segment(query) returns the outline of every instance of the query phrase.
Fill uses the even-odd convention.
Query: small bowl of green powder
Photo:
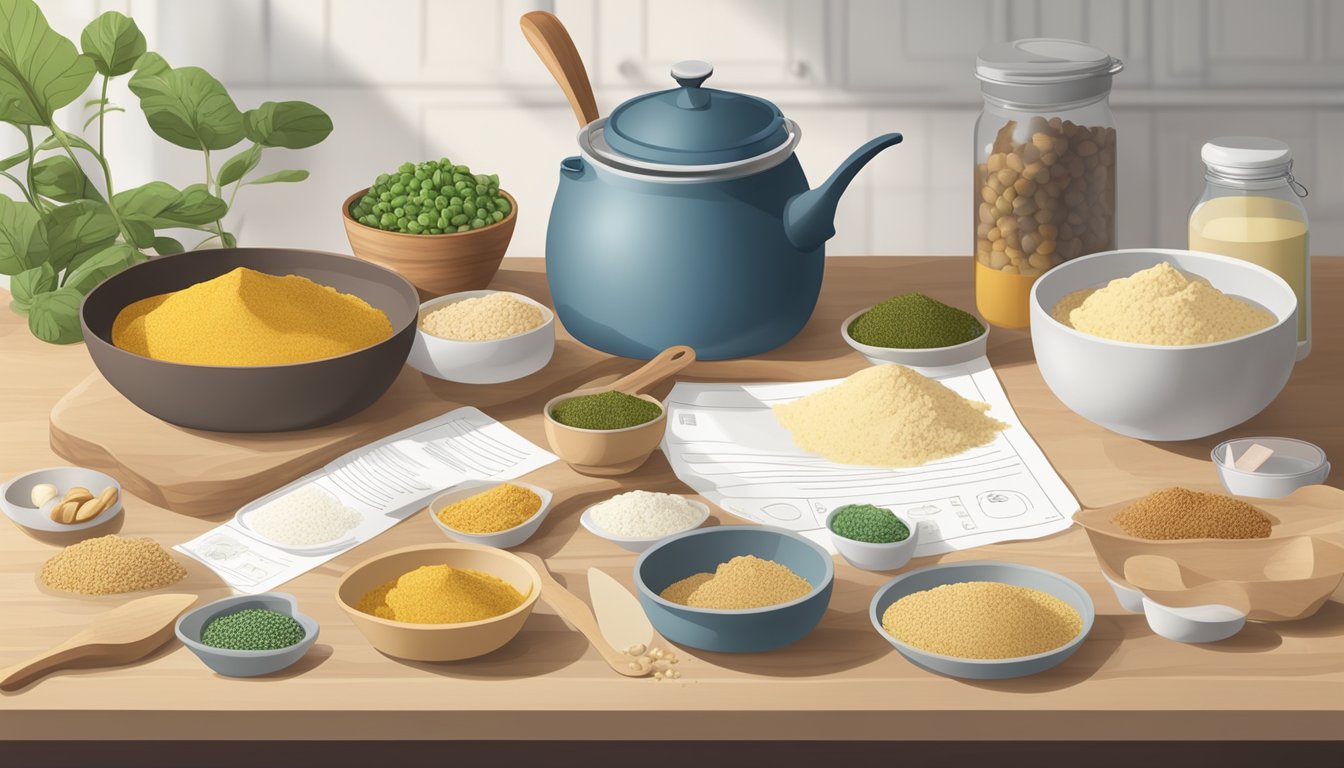
[[[232,677],[252,677],[280,671],[296,663],[316,642],[319,630],[317,622],[298,610],[296,598],[286,593],[264,593],[225,598],[194,609],[180,617],[175,628],[178,639],[210,668],[219,674]]]
[[[827,518],[826,526],[838,551],[852,565],[865,570],[883,571],[901,568],[911,559],[918,544],[919,528],[888,509],[870,504],[849,504],[834,509]]]
[[[617,391],[606,391],[588,394],[566,394],[552,400],[545,405],[545,431],[552,450],[579,472],[592,475],[617,475],[631,472],[643,464],[662,440],[666,424],[664,408],[658,400],[648,395],[632,395]]]
[[[875,365],[891,363],[928,368],[964,363],[986,355],[988,326],[972,314],[943,303],[919,293],[909,293],[893,297],[848,317],[842,324],[841,333],[847,343]]]

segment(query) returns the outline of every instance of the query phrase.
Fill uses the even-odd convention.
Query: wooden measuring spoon
[[[520,20],[520,26],[528,42],[551,73],[567,97],[581,128],[597,120],[599,115],[590,81],[579,53],[562,22],[553,14],[542,11],[534,11],[523,15]]]
[[[604,571],[589,567],[588,572],[589,598],[600,632],[610,644],[619,649],[624,649],[639,645],[652,646],[654,638],[654,629],[635,596],[622,584]]]
[[[120,666],[142,659],[174,636],[174,624],[179,615],[197,601],[197,595],[174,593],[139,598],[97,616],[90,625],[66,641],[22,663],[0,670],[0,690],[13,690],[51,672],[70,667],[101,667]]]
[[[560,584],[549,571],[543,559],[535,554],[519,552],[517,554],[531,564],[540,576],[542,587],[540,598],[588,639],[610,667],[619,674],[629,677],[644,677],[651,673],[651,668],[631,668],[632,658],[608,643],[599,629],[595,616],[587,604]]]
[[[607,391],[618,391],[632,395],[639,395],[686,368],[696,360],[696,354],[693,348],[683,345],[677,345],[664,350],[652,358],[637,370],[608,384],[579,388],[564,397],[585,394],[592,394]]]

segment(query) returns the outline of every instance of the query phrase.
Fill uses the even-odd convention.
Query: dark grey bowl
[[[275,248],[235,248],[198,251],[156,258],[116,274],[94,289],[82,303],[81,320],[86,345],[96,366],[109,383],[139,408],[165,421],[185,427],[224,432],[274,432],[312,428],[340,421],[370,406],[391,386],[407,359],[414,339],[419,299],[413,286],[394,272],[355,258],[323,252]],[[155,295],[180,290],[240,267],[277,275],[295,274],[359,297],[387,314],[394,331],[391,337],[375,345],[340,356],[301,363],[263,366],[208,366],[166,362],[137,355],[114,346],[110,332],[117,314],[131,303]]]
[[[179,618],[175,628],[176,637],[205,664],[219,674],[232,677],[253,677],[280,671],[293,665],[315,644],[320,628],[317,622],[297,609],[297,601],[292,594],[271,592],[254,595],[242,595],[218,600],[190,611]],[[205,626],[216,617],[235,613],[245,609],[267,609],[290,616],[303,627],[306,636],[294,645],[277,650],[245,651],[217,648],[203,644],[200,640]]]

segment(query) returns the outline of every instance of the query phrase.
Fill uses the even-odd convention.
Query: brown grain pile
[[[81,541],[66,548],[45,563],[39,575],[43,584],[57,590],[90,595],[104,595],[157,589],[171,585],[185,578],[187,571],[165,550],[150,538],[125,538],[114,534]]]
[[[1272,520],[1255,506],[1229,496],[1174,487],[1153,492],[1113,515],[1112,521],[1130,535],[1139,538],[1153,540],[1196,539],[1244,539],[1267,538],[1271,533]]]
[[[1082,630],[1082,618],[1074,608],[1059,598],[1038,590],[996,582],[964,582],[944,585],[904,596],[888,607],[881,618],[884,630],[902,642],[932,653],[962,658],[979,659],[1017,658],[1051,651],[1072,641]]]

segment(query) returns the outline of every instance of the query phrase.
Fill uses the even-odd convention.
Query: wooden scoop
[[[150,596],[132,601],[97,616],[92,624],[66,641],[26,661],[0,671],[0,690],[14,690],[50,672],[72,667],[108,667],[129,664],[145,657],[174,636],[174,624],[179,615],[197,601],[197,595],[173,593]]]
[[[552,576],[542,558],[534,554],[519,552],[517,554],[531,564],[539,574],[542,584],[540,598],[588,639],[591,644],[615,672],[628,677],[643,677],[651,673],[651,668],[631,668],[632,658],[608,643],[603,636],[593,613],[585,602],[570,592]]]
[[[562,22],[553,14],[542,11],[534,11],[521,16],[520,26],[529,43],[565,93],[581,128],[598,119],[599,115],[591,85],[583,62],[577,49]]]
[[[608,384],[602,385],[589,385],[575,390],[565,397],[611,391],[618,391],[632,395],[639,395],[678,373],[693,363],[697,357],[694,349],[688,346],[679,345],[667,348],[652,358],[637,370]]]

